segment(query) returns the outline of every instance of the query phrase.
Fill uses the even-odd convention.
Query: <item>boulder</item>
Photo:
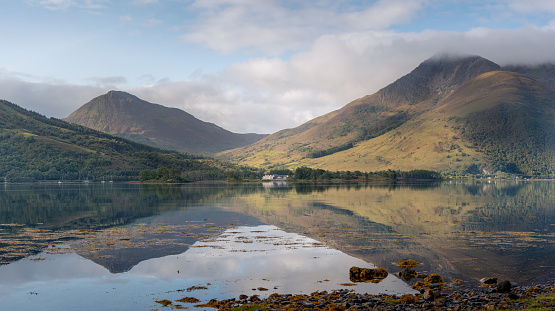
[[[427,276],[424,281],[425,285],[434,284],[443,284],[444,282],[441,277],[440,275],[436,274],[431,274]]]
[[[489,284],[487,285],[497,284],[497,278],[491,277],[486,277],[488,278],[483,278],[479,281],[483,284]]]
[[[350,268],[349,275],[351,282],[366,282],[376,280],[380,280],[385,278],[388,276],[388,272],[382,268],[368,269],[370,268],[360,268],[354,266]]]
[[[497,292],[500,293],[507,293],[511,291],[512,286],[510,282],[511,281],[505,280],[501,282],[497,285]]]

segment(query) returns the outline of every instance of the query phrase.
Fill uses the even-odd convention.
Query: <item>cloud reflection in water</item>
[[[266,226],[240,227],[227,230],[220,236],[214,239],[197,242],[184,254],[153,259],[142,262],[129,271],[130,274],[151,277],[179,279],[202,279],[212,282],[230,283],[227,290],[234,295],[249,292],[254,288],[263,287],[271,290],[265,293],[275,292],[286,293],[308,293],[318,290],[329,290],[345,287],[339,284],[350,282],[348,272],[350,267],[355,266],[371,268],[375,266],[336,250],[325,247],[317,241],[294,233],[287,233],[274,226]],[[391,275],[378,284],[366,283],[351,287],[356,290],[375,294],[380,293],[404,293],[413,291],[404,283],[395,276]]]
[[[274,292],[294,294],[345,288],[341,283],[350,283],[348,274],[350,266],[369,267],[373,265],[333,249],[325,247],[317,241],[294,233],[288,233],[273,226],[264,225],[255,227],[240,227],[229,229],[213,239],[197,242],[184,253],[143,261],[126,273],[112,274],[103,267],[74,253],[45,251],[35,256],[0,267],[0,295],[3,306],[20,310],[77,310],[85,308],[129,310],[149,309],[158,305],[153,300],[162,299],[176,300],[186,296],[194,296],[204,301],[236,297],[241,294],[266,296]],[[415,292],[396,276],[390,275],[379,284],[363,283],[348,288],[361,292],[397,294]],[[206,290],[185,291],[192,286],[207,286]],[[259,291],[259,287],[266,287],[269,291]]]

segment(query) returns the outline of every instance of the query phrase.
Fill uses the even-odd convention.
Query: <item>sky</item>
[[[181,109],[204,121],[211,122],[233,132],[273,133],[282,129],[295,127],[309,120],[340,108],[357,98],[374,93],[412,70],[425,60],[438,53],[449,53],[479,55],[499,64],[535,64],[555,61],[555,0],[385,0],[369,1],[323,0],[304,1],[242,0],[0,0],[0,98],[49,117],[64,118],[90,100],[111,90],[125,91],[150,102]]]

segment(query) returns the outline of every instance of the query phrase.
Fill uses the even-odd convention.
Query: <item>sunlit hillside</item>
[[[484,172],[499,172],[545,177],[555,176],[555,92],[542,83],[521,74],[502,71],[496,65],[481,58],[472,57],[460,59],[429,59],[412,72],[377,93],[357,100],[336,111],[307,123],[297,128],[276,133],[252,145],[219,154],[221,158],[244,164],[273,168],[278,167],[295,168],[303,165],[330,170],[372,171],[388,169],[397,170],[426,169],[439,171],[449,174],[476,174]]]

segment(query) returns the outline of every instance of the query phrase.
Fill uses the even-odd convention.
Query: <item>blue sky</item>
[[[127,91],[148,101],[182,109],[205,121],[212,122],[232,131],[267,133],[294,126],[336,109],[359,97],[373,93],[415,68],[419,63],[439,52],[450,52],[480,55],[500,64],[555,62],[555,1],[544,0],[466,1],[449,0],[315,1],[230,0],[0,0],[2,16],[0,20],[0,98],[49,116],[64,117],[91,99],[112,89]]]

